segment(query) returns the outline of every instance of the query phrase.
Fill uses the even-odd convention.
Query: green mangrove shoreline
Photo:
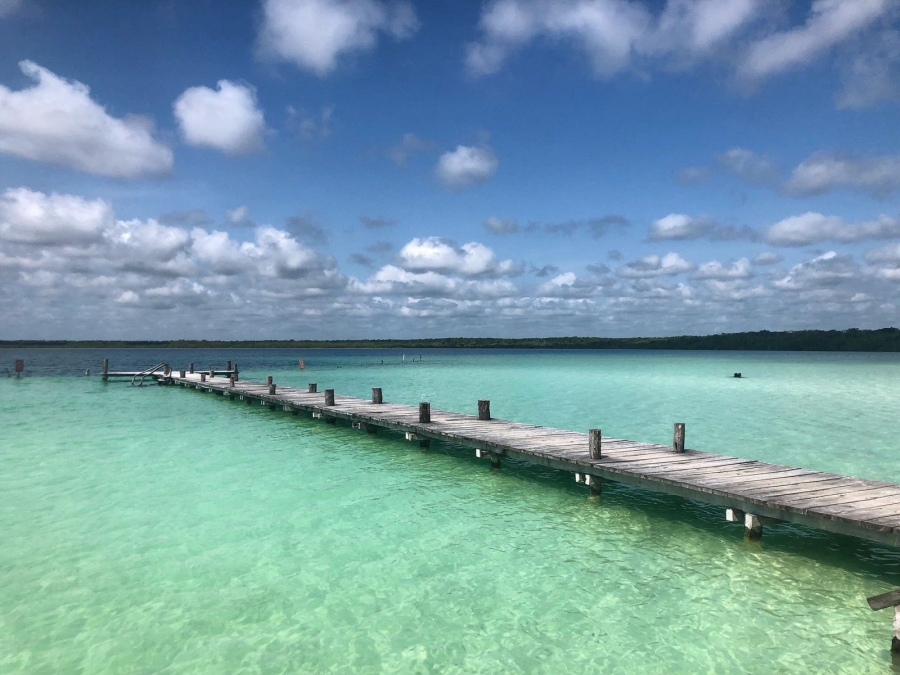
[[[900,352],[900,329],[892,327],[872,330],[853,329],[837,330],[763,331],[694,336],[612,338],[608,337],[480,338],[456,337],[408,339],[282,340],[120,340],[0,340],[0,348],[252,348],[297,349],[325,348],[336,349],[494,349],[626,349],[695,350],[797,351],[892,352]]]

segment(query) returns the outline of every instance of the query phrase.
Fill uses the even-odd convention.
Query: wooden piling
[[[276,391],[276,385],[272,383],[270,383],[268,389],[269,396],[270,395],[275,395]]]
[[[230,387],[234,387],[235,385],[235,377],[232,375],[229,379],[229,385]],[[183,378],[183,373],[182,376]]]
[[[382,404],[383,402],[382,392],[382,388],[378,387],[372,387],[372,404]]]
[[[419,423],[431,423],[430,408],[430,403],[426,402],[420,402],[419,407]]]
[[[589,485],[591,497],[599,498],[602,494],[602,479],[589,474],[585,476],[585,482]]]
[[[326,406],[335,406],[334,393],[334,389],[327,389],[324,391],[325,403]]]
[[[205,383],[207,375],[204,371],[203,373],[200,373],[200,381]]]
[[[188,370],[190,374],[193,374],[194,372],[194,363],[190,361]]]
[[[491,419],[490,406],[490,400],[478,400],[478,419],[481,421],[487,421]]]
[[[184,370],[180,370],[179,373],[180,378],[184,379],[186,374],[186,371]]]
[[[227,371],[231,371],[232,369],[232,363],[229,359],[227,362],[226,360],[226,369]]]
[[[104,382],[108,380],[108,365],[109,361],[108,358],[103,358],[101,368],[101,378]]]
[[[308,393],[317,393],[317,384],[315,383],[309,383],[308,386]]]
[[[761,520],[757,515],[750,513],[745,513],[744,528],[745,537],[752,540],[757,540],[761,538],[763,529]]]
[[[271,376],[267,376],[266,383],[268,385],[272,385],[273,383],[273,376],[269,375]]]
[[[591,459],[601,459],[601,429],[589,429],[589,453]]]
[[[674,427],[673,448],[675,452],[682,453],[685,451],[685,423],[675,423]]]
[[[239,371],[237,362],[236,361],[233,365],[233,374],[235,381],[238,381],[239,377]]]

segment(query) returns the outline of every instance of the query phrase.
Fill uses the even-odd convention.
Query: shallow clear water
[[[509,461],[496,473],[463,449],[435,442],[427,452],[387,432],[377,436],[178,388],[135,387],[77,375],[109,355],[112,369],[133,369],[166,360],[178,367],[193,359],[198,369],[236,359],[248,380],[272,374],[280,385],[311,383],[360,396],[381,385],[386,400],[473,412],[478,398],[490,398],[494,416],[652,441],[670,442],[673,421],[685,421],[689,447],[898,482],[900,355],[771,353],[428,351],[413,354],[391,351],[183,350],[0,350],[0,374],[15,357],[25,358],[30,377],[0,382],[0,673],[450,673],[673,672],[696,673],[890,673],[890,611],[870,612],[864,597],[900,585],[900,550],[793,526],[768,527],[762,543],[744,542],[741,527],[725,523],[720,509],[623,486],[609,486],[597,503],[565,473]]]

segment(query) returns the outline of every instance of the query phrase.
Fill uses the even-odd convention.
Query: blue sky
[[[898,0],[494,0],[486,2],[389,2],[385,0],[250,0],[225,3],[0,0],[0,338],[318,338],[474,335],[658,335],[764,329],[875,327],[898,324],[900,145],[900,41]]]

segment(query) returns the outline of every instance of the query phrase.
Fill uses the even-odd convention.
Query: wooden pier
[[[373,389],[372,401],[336,394],[331,388],[320,392],[314,383],[305,390],[281,386],[271,382],[257,383],[212,375],[206,372],[171,371],[171,375],[153,374],[162,383],[184,386],[298,414],[303,412],[331,423],[341,420],[372,433],[385,429],[403,433],[407,439],[425,443],[436,439],[474,449],[498,468],[503,457],[512,457],[574,473],[575,479],[600,495],[603,482],[614,481],[724,507],[726,520],[744,523],[746,535],[754,539],[762,534],[763,525],[789,522],[900,547],[900,485],[781,465],[685,448],[685,424],[675,423],[672,447],[600,435],[599,428],[583,433],[491,418],[489,401],[479,401],[475,415],[433,409],[425,402],[417,407],[385,402],[380,388]]]

